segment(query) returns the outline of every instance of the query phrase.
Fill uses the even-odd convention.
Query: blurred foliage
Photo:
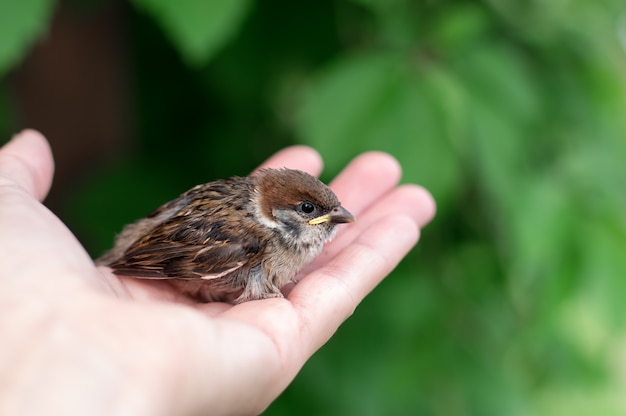
[[[582,1],[450,0],[440,2],[399,0],[324,0],[296,5],[285,0],[248,1],[134,0],[129,19],[138,149],[131,160],[122,160],[89,176],[83,192],[68,201],[67,213],[76,228],[89,228],[89,248],[96,253],[109,245],[114,231],[197,182],[246,172],[276,149],[295,142],[317,147],[325,159],[327,180],[359,152],[375,149],[393,153],[404,166],[404,181],[420,183],[431,189],[438,202],[438,218],[424,230],[421,244],[365,302],[335,336],[305,367],[290,387],[270,408],[267,414],[406,415],[626,415],[626,307],[623,302],[626,284],[626,6],[619,0]],[[12,66],[47,24],[50,1],[0,2],[0,30],[0,72]],[[2,97],[0,126],[11,113],[10,104]]]
[[[153,0],[135,0],[136,5],[150,12],[175,44],[184,58],[188,60],[190,64],[199,64],[206,60],[239,29],[240,20],[246,14],[250,0],[217,0],[207,1],[189,0],[175,1]]]
[[[18,1],[2,0],[0,3],[0,29],[2,36],[0,36],[0,77],[4,75],[10,68],[18,63],[35,41],[40,34],[44,32],[52,11],[53,2],[49,0],[28,0]]]

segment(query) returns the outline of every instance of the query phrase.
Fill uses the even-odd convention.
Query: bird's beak
[[[330,222],[334,224],[355,222],[355,217],[351,213],[341,206],[337,206],[339,207],[334,208],[330,213],[322,216],[311,219],[308,223],[312,225],[320,224],[326,222]]]

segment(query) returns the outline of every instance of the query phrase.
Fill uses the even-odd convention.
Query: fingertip
[[[311,147],[306,145],[293,145],[285,148],[283,151],[290,152],[305,154],[313,161],[318,162],[322,165],[322,158],[318,151]]]
[[[38,131],[33,129],[25,129],[12,136],[11,140],[5,145],[6,148],[10,148],[13,146],[21,146],[25,145],[38,148],[43,149],[48,152],[51,152],[49,144],[45,137]]]
[[[400,179],[402,175],[402,167],[395,157],[387,153],[380,151],[370,151],[362,154],[353,159],[350,165],[355,167],[364,171],[372,171],[378,176],[387,178],[388,182],[397,183]]]
[[[396,159],[388,153],[376,151],[372,151],[361,154],[353,159],[343,171],[338,176],[334,182],[340,183],[343,177],[347,175],[360,178],[363,181],[369,182],[370,181],[383,182],[388,185],[392,186],[399,182],[402,175],[402,167]]]
[[[323,161],[319,153],[312,148],[304,145],[296,145],[285,148],[272,156],[258,168],[288,168],[301,170],[311,174],[317,176],[321,173],[323,166]]]
[[[313,148],[308,146],[302,145],[295,145],[285,149],[289,152],[292,153],[298,157],[301,163],[304,163],[310,171],[314,171],[316,176],[320,174],[323,169],[324,165],[323,160],[319,152]]]
[[[395,158],[385,152],[371,151],[362,154],[353,159],[337,176],[330,185],[340,199],[342,204],[357,216],[362,211],[396,186],[400,180],[402,173],[401,166]]]
[[[415,222],[415,220],[410,216],[406,214],[391,214],[386,217],[381,219],[378,225],[388,229],[390,234],[396,236],[404,236],[407,240],[407,244],[412,246],[416,244],[419,239],[420,233],[420,224]]]
[[[430,192],[422,186],[413,184],[407,184],[398,188],[398,192],[405,192],[410,193],[410,197],[414,200],[413,204],[416,208],[416,219],[419,226],[421,228],[427,225],[434,217],[436,213],[436,202]]]
[[[380,218],[366,229],[362,235],[357,239],[357,243],[363,246],[368,244],[374,238],[379,246],[384,246],[385,250],[379,249],[378,253],[388,252],[385,258],[387,264],[396,264],[418,243],[421,233],[420,226],[411,215],[404,213],[392,213]],[[371,248],[375,251],[375,244],[371,244]],[[390,247],[396,247],[391,250]],[[362,242],[358,243],[359,239]]]
[[[390,154],[380,151],[370,151],[363,154],[354,159],[352,163],[365,169],[372,170],[372,167],[376,167],[377,175],[388,177],[389,182],[398,183],[402,177],[402,167],[398,160]],[[434,217],[436,213],[436,201],[430,192],[425,188],[419,185],[411,184],[406,185],[402,185],[401,188],[406,188],[415,194],[419,210],[418,225],[422,227],[428,224]]]
[[[41,133],[32,129],[26,129],[13,136],[11,140],[0,149],[0,174],[16,183],[38,199],[43,201],[51,186],[54,169],[54,165],[52,153],[49,143]]]

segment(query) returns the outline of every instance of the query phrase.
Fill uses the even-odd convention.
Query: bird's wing
[[[252,261],[261,254],[264,247],[260,239],[252,233],[242,231],[241,227],[235,230],[227,229],[224,221],[206,219],[200,216],[194,221],[186,220],[184,228],[180,225],[181,221],[177,214],[157,225],[129,246],[122,255],[109,265],[115,273],[138,277],[158,279],[175,278],[191,278],[214,279],[228,275]]]

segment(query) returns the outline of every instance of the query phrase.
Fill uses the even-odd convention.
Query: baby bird
[[[280,289],[294,278],[302,268],[320,254],[326,242],[334,238],[337,224],[356,221],[353,215],[341,206],[335,194],[323,183],[305,172],[289,169],[266,169],[246,177],[235,177],[198,185],[157,209],[146,217],[126,226],[118,236],[112,249],[95,262],[110,267],[115,274],[148,279],[166,279],[183,293],[203,302],[220,301],[239,303],[252,300],[283,296]]]

